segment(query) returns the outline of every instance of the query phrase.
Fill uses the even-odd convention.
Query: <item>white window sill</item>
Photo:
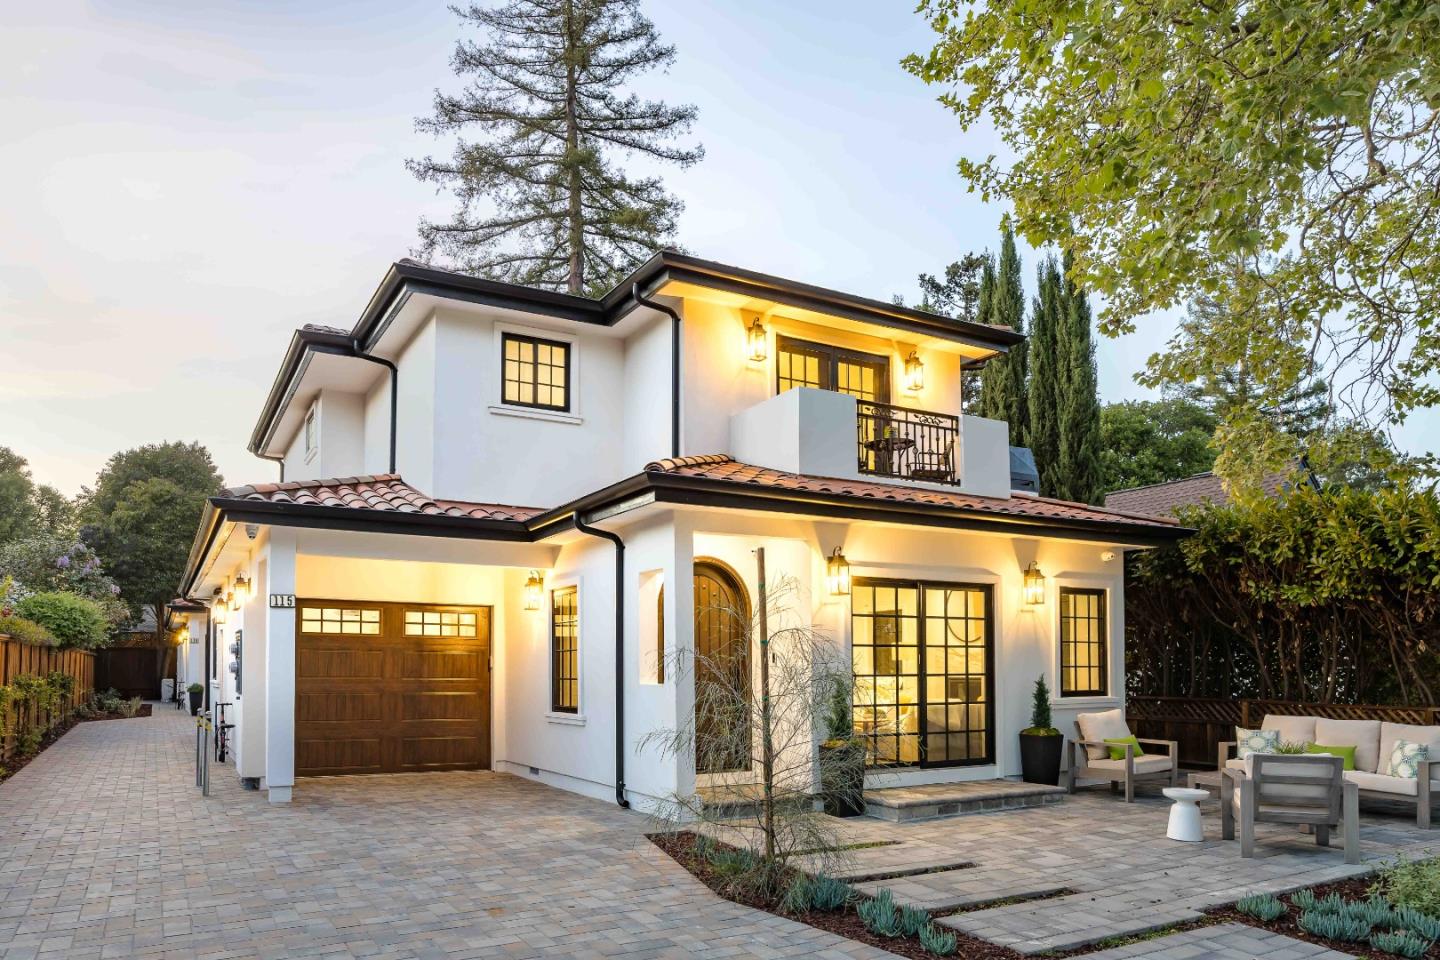
[[[1079,707],[1095,707],[1099,706],[1112,707],[1120,706],[1122,702],[1120,698],[1112,696],[1074,696],[1052,699],[1052,709],[1059,709]]]
[[[547,712],[545,718],[547,722],[556,724],[574,726],[583,726],[587,723],[584,715],[578,714]]]
[[[492,414],[560,423],[575,424],[583,424],[583,418],[570,413],[537,408],[519,407],[500,404],[488,406]]]

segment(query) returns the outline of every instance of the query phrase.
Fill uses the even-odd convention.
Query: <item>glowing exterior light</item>
[[[909,357],[905,360],[904,367],[905,385],[908,392],[919,393],[924,388],[924,365],[916,351],[912,351]]]
[[[768,355],[768,348],[767,331],[757,316],[747,330],[747,351],[750,360],[758,362],[764,361]]]
[[[837,546],[827,560],[827,581],[830,593],[834,596],[842,596],[851,594],[851,580],[850,565]]]
[[[543,590],[543,580],[538,571],[532,570],[524,588],[524,608],[528,611],[536,611],[540,609]]]
[[[1024,572],[1022,594],[1025,605],[1039,605],[1045,602],[1045,578],[1035,562],[1032,560]]]

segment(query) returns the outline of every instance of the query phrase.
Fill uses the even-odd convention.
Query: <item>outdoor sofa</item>
[[[1432,798],[1440,797],[1440,726],[1407,725],[1375,720],[1340,720],[1311,716],[1266,715],[1259,729],[1277,731],[1283,744],[1355,747],[1355,769],[1344,771],[1345,780],[1356,785],[1361,800],[1381,800],[1415,805],[1417,825],[1427,829],[1431,823]],[[1416,778],[1389,776],[1386,772],[1393,747],[1398,740],[1428,744],[1430,760],[1419,760]],[[1218,762],[1221,770],[1245,770],[1245,761],[1236,757],[1237,742],[1220,744]]]

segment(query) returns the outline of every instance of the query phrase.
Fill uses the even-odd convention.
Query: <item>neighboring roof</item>
[[[1181,508],[1206,504],[1227,505],[1233,501],[1220,477],[1212,472],[1205,472],[1187,478],[1114,491],[1106,496],[1105,503],[1106,508],[1147,516],[1161,517],[1172,516]],[[1293,481],[1298,477],[1301,483],[1315,484],[1307,465],[1302,462],[1288,469],[1268,473],[1261,479],[1260,488],[1267,496],[1274,498],[1293,486]]]
[[[999,498],[884,483],[819,477],[797,474],[741,463],[724,454],[661,460],[647,465],[646,471],[721,481],[738,485],[756,486],[853,499],[944,508],[966,512],[1051,521],[1075,521],[1171,531],[1177,529],[1177,522],[1170,518],[1138,516],[1067,501],[1031,496]]]
[[[345,509],[382,511],[488,520],[523,521],[544,511],[538,508],[434,500],[409,485],[397,474],[383,474],[320,480],[249,485],[222,490],[216,499]]]
[[[608,292],[596,299],[486,279],[404,258],[392,264],[351,330],[309,323],[295,332],[253,432],[247,449],[258,454],[265,446],[308,352],[321,351],[353,356],[370,351],[411,295],[425,294],[611,327],[639,306],[633,293],[649,296],[669,282],[685,282],[888,327],[969,344],[1002,353],[1025,338],[1009,327],[955,319],[884,301],[862,297],[711,261],[667,249],[659,251]]]

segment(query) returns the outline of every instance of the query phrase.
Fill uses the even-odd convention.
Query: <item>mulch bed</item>
[[[0,784],[12,776],[41,754],[79,723],[148,717],[152,715],[152,704],[145,703],[131,718],[118,713],[95,716],[83,719],[72,717],[54,727],[46,733],[35,753],[27,757],[14,756],[0,766]]]
[[[1396,960],[1395,955],[1376,950],[1366,942],[1338,942],[1316,937],[1301,929],[1298,924],[1300,912],[1292,906],[1280,917],[1273,921],[1266,923],[1237,911],[1231,906],[1207,910],[1207,917],[1212,917],[1222,922],[1237,922],[1279,933],[1297,939],[1320,945],[1369,960]],[[1374,881],[1374,876],[1362,876],[1311,887],[1319,898],[1334,892],[1348,900],[1365,900]],[[1440,960],[1440,942],[1436,942],[1423,956],[1427,960]],[[1289,905],[1289,895],[1280,895],[1280,899]]]
[[[917,938],[898,937],[893,939],[877,936],[866,929],[852,906],[836,912],[813,911],[799,916],[782,913],[774,903],[738,895],[727,887],[708,861],[696,855],[693,848],[697,835],[691,832],[650,834],[650,840],[719,896],[734,902],[796,921],[915,960],[935,960],[935,955],[924,950]],[[958,947],[954,957],[970,960],[1026,960],[1017,952],[950,929],[956,935]]]

